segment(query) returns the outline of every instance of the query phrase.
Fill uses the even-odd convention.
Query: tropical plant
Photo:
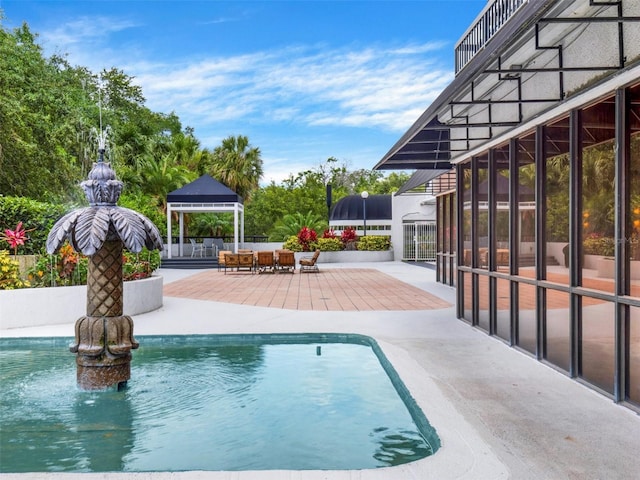
[[[298,232],[297,237],[303,251],[311,251],[316,249],[317,243],[317,235],[316,231],[305,226]]]
[[[241,135],[236,136],[230,136],[222,140],[222,144],[214,149],[211,160],[210,175],[226,185],[246,201],[250,200],[251,195],[259,186],[259,182],[263,175],[263,163],[259,148],[250,146],[248,137]]]
[[[79,254],[66,242],[55,255],[42,255],[38,256],[36,263],[33,267],[28,270],[27,277],[30,281],[32,287],[45,287],[66,286],[85,285],[87,281],[88,261],[87,257]]]
[[[318,215],[310,211],[305,214],[299,213],[285,215],[281,220],[277,222],[273,230],[269,236],[270,240],[275,241],[282,240],[292,235],[297,235],[302,228],[306,227],[312,230],[323,230],[326,224],[326,222]]]
[[[125,281],[138,280],[150,277],[155,270],[160,266],[160,254],[157,250],[150,251],[145,248],[139,253],[132,253],[127,251],[123,252],[123,280]]]
[[[233,232],[233,219],[232,214],[226,213],[222,213],[218,214],[214,213],[200,213],[192,216],[192,220],[189,226],[189,236],[196,236],[221,237]]]
[[[30,286],[29,282],[25,281],[20,278],[19,265],[17,261],[10,258],[8,250],[0,250],[0,290],[10,290],[18,288],[22,288]]]
[[[330,229],[326,229],[323,233],[322,238],[326,239],[330,239],[339,238],[339,237],[332,228],[328,228]]]
[[[5,229],[4,233],[0,233],[0,239],[5,240],[13,250],[15,256],[17,256],[17,250],[19,245],[25,245],[25,241],[28,240],[27,233],[36,229],[34,228],[27,230],[23,229],[23,224],[20,220],[14,230],[9,229]]]
[[[347,227],[342,231],[341,238],[345,250],[351,250],[355,249],[355,243],[358,239],[356,232],[352,227]]]

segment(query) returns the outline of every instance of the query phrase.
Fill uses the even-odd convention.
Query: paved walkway
[[[164,286],[164,296],[224,302],[245,305],[274,308],[300,310],[325,311],[424,310],[450,307],[451,304],[436,296],[394,278],[373,268],[323,268],[317,273],[304,273],[252,274],[248,272],[225,273],[221,271],[213,270],[205,271]]]
[[[640,470],[640,416],[521,352],[455,318],[454,306],[416,310],[302,310],[256,306],[224,301],[165,296],[162,309],[134,317],[136,335],[139,341],[152,334],[279,333],[315,332],[356,333],[370,336],[375,339],[441,438],[442,447],[431,457],[401,466],[370,470],[312,471],[104,473],[96,474],[3,474],[1,479],[143,480],[279,480],[284,479],[307,480],[445,480],[449,479],[486,480],[510,479],[521,480],[638,480]],[[384,275],[376,276],[383,284],[401,282],[407,290],[415,288],[438,298],[446,304],[454,305],[454,289],[436,283],[433,271],[397,262],[376,264],[321,265],[323,279],[354,271],[374,269]],[[72,335],[74,324],[58,325],[0,331],[3,337]],[[185,285],[202,283],[199,271],[160,270],[169,291],[187,278]],[[297,272],[289,281],[312,282],[311,276],[303,278]],[[246,282],[269,281],[269,278],[247,275]],[[342,267],[346,272],[332,272]]]

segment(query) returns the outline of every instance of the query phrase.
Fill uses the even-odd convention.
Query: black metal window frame
[[[496,335],[496,279],[504,279],[510,281],[511,309],[511,337],[507,343],[515,347],[518,342],[518,287],[522,284],[534,285],[536,289],[536,327],[537,337],[535,358],[548,364],[546,342],[546,294],[553,290],[570,294],[570,367],[567,375],[587,384],[617,402],[628,403],[630,307],[640,307],[640,298],[631,296],[630,263],[623,260],[629,256],[629,239],[631,228],[628,220],[631,200],[630,186],[631,160],[629,115],[630,103],[627,85],[601,98],[615,96],[615,143],[616,183],[615,187],[616,243],[615,292],[595,291],[584,287],[582,280],[582,144],[582,112],[587,105],[569,111],[570,141],[570,199],[569,242],[570,246],[569,281],[566,286],[547,281],[545,217],[546,192],[545,187],[545,125],[535,128],[536,200],[536,215],[535,219],[536,249],[535,278],[518,276],[518,162],[516,155],[518,141],[515,137],[509,141],[510,185],[510,249],[508,273],[496,270],[495,193],[489,195],[489,239],[488,268],[481,267],[478,256],[478,155],[456,165],[457,192],[463,192],[463,168],[471,167],[471,244],[472,259],[471,266],[464,265],[464,232],[459,228],[456,237],[457,279],[458,283],[456,309],[458,318],[478,326],[478,280],[482,277],[489,282],[489,295],[490,335]],[[581,378],[581,350],[582,301],[585,297],[611,302],[615,309],[615,358],[613,394],[603,390]],[[464,274],[472,277],[472,318],[465,319],[464,290],[469,284],[464,282]],[[459,194],[456,198],[456,225],[463,225],[465,197]],[[495,189],[496,170],[492,150],[488,150],[490,191]],[[640,411],[640,405],[628,404],[632,409]],[[447,283],[444,274],[438,277],[440,282]]]

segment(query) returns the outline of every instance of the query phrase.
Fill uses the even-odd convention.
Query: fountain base
[[[75,328],[75,344],[70,346],[70,351],[77,354],[77,383],[80,388],[88,390],[106,389],[126,382],[130,377],[131,350],[138,348],[139,344],[133,339],[133,321],[129,316],[121,315],[113,317],[104,317],[84,316],[77,320]]]
[[[115,386],[120,390],[122,385],[126,384],[130,377],[130,366],[131,356],[130,354],[124,363],[113,365],[82,365],[83,357],[77,357],[77,384],[80,389],[85,390],[105,390]]]

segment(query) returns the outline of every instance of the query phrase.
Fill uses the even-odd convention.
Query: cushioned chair
[[[313,256],[308,257],[304,257],[299,260],[300,269],[301,273],[308,272],[306,273],[315,272],[319,272],[319,269],[316,263],[318,259],[320,254],[320,250],[319,249],[314,252]]]
[[[227,254],[231,254],[233,252],[225,250],[220,250],[218,253],[218,270],[226,266],[226,262],[225,258]]]
[[[233,271],[234,267],[237,271],[240,265],[239,260],[239,254],[238,254],[229,253],[225,255],[225,265],[224,263],[225,275],[228,268],[229,270]]]
[[[237,253],[238,259],[238,265],[237,270],[239,271],[244,269],[254,274],[254,256],[252,252],[250,253]]]
[[[284,272],[295,273],[295,256],[293,251],[287,250],[279,250],[277,253],[277,272]]]
[[[258,251],[256,261],[256,270],[260,273],[275,273],[275,257],[273,251]]]

